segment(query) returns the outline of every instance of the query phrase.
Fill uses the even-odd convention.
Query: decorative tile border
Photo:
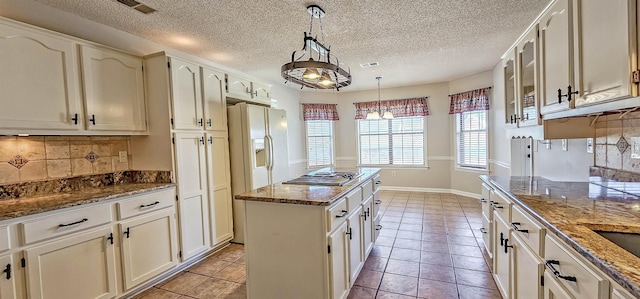
[[[23,166],[29,162],[29,160],[19,155],[17,155],[9,161],[7,162],[18,169],[22,168]]]

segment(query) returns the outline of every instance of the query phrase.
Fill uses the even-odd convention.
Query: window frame
[[[471,171],[484,172],[488,171],[489,165],[489,123],[490,123],[488,110],[477,110],[473,111],[469,111],[461,113],[456,113],[454,119],[455,151],[455,155],[456,169],[466,171]],[[460,163],[460,149],[461,134],[462,130],[460,129],[462,120],[461,119],[464,113],[468,113],[469,112],[483,112],[485,121],[484,130],[467,130],[470,131],[484,131],[486,136],[485,141],[485,166],[478,166],[463,164]]]
[[[327,167],[331,167],[335,166],[336,157],[335,154],[335,126],[334,121],[330,120],[308,120],[302,122],[304,123],[305,141],[306,165],[307,169],[317,169]],[[329,122],[331,129],[331,160],[330,164],[316,165],[310,165],[309,148],[309,137],[308,122]]]
[[[427,145],[428,144],[427,117],[425,116],[413,116],[407,118],[416,118],[420,117],[423,118],[423,146],[423,164],[419,165],[401,164],[365,164],[361,163],[361,157],[360,130],[359,121],[363,121],[367,119],[357,119],[355,124],[356,146],[356,165],[359,167],[372,167],[394,169],[402,169],[409,168],[414,169],[418,168],[423,169],[423,168],[428,169],[429,167]],[[391,121],[394,119],[381,119],[377,121]],[[392,136],[395,134],[390,134],[388,135]]]

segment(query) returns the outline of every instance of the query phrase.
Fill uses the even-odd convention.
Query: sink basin
[[[595,230],[593,231],[636,256],[640,258],[640,234],[638,233],[616,232]]]

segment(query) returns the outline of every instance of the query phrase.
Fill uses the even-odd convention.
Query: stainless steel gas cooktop
[[[317,172],[313,172],[288,181],[283,182],[283,184],[313,185],[328,186],[341,186],[350,182],[361,175],[360,173],[352,172],[329,172],[319,171]]]

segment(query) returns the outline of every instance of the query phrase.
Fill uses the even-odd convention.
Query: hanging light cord
[[[379,113],[381,117],[382,115],[381,110],[381,106],[380,89],[380,81],[381,77],[376,77],[376,78],[378,81],[378,113]]]

